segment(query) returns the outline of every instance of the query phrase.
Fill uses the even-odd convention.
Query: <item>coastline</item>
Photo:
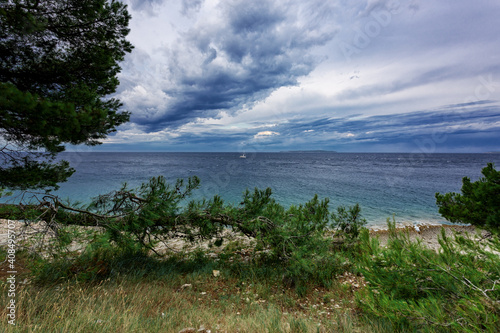
[[[472,235],[477,234],[479,238],[485,236],[487,232],[470,225],[440,224],[431,222],[415,224],[408,222],[396,223],[396,231],[407,232],[412,241],[419,239],[427,247],[436,251],[441,247],[437,239],[441,234],[441,229],[443,227],[447,236],[452,236],[454,232]],[[191,251],[197,248],[208,250],[210,241],[194,244],[189,244],[185,241],[181,239],[173,239],[164,244],[159,244],[158,250],[165,251],[170,250],[174,252],[185,251]],[[381,246],[386,246],[389,236],[388,227],[379,225],[369,226],[368,227],[371,236],[377,237]],[[30,225],[30,231],[24,230],[25,234],[19,234],[19,240],[24,240],[41,231],[47,231],[47,226],[42,222]],[[245,236],[228,231],[224,235],[228,242],[239,241],[244,244],[249,245],[252,241]],[[7,244],[7,219],[0,219],[0,247]],[[16,221],[16,226],[15,231],[20,232],[23,223],[20,221]],[[74,245],[75,249],[81,247],[81,243],[79,247]]]
[[[438,239],[441,234],[441,229],[444,228],[446,236],[452,236],[456,232],[460,234],[478,235],[475,237],[485,237],[488,233],[471,225],[466,225],[427,223],[429,224],[423,223],[416,225],[408,223],[396,223],[396,230],[407,232],[411,241],[421,240],[422,244],[429,248],[438,251],[441,246],[439,243]],[[387,226],[385,228],[378,226],[374,228],[369,227],[371,237],[372,236],[377,236],[381,246],[386,246],[389,238],[389,232]]]

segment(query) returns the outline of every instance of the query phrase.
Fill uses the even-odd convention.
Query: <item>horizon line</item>
[[[448,152],[444,151],[442,152],[438,151],[434,152],[425,152],[395,151],[391,152],[375,151],[376,152],[362,151],[346,152],[331,150],[292,150],[270,151],[255,151],[251,152],[241,151],[141,151],[137,150],[123,151],[79,151],[67,150],[60,153],[231,153],[238,154],[245,153],[249,154],[260,153],[326,153],[349,154],[422,154],[426,155],[439,154],[500,154],[500,151],[476,152]]]

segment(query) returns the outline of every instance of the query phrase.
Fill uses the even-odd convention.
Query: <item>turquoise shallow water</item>
[[[239,158],[240,153],[62,153],[61,157],[71,162],[72,166],[77,170],[67,183],[62,184],[57,194],[62,197],[87,202],[94,196],[118,189],[124,181],[131,186],[138,186],[152,176],[163,175],[170,180],[197,175],[203,183],[193,198],[211,197],[217,193],[227,202],[238,205],[245,189],[271,187],[277,201],[287,206],[306,202],[316,194],[323,198],[330,197],[330,206],[361,204],[363,215],[371,225],[384,224],[386,219],[394,214],[398,222],[444,222],[435,205],[434,194],[460,190],[462,177],[467,176],[474,180],[479,179],[481,170],[490,161],[500,166],[500,154],[424,154],[346,153],[258,153],[248,154],[246,159]]]

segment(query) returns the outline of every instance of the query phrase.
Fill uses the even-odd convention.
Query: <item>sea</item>
[[[109,152],[88,152],[78,153],[64,152],[59,157],[68,161],[76,171],[67,182],[61,184],[59,190],[53,193],[72,202],[89,203],[93,197],[119,189],[125,182],[129,188],[137,187],[152,177],[161,175],[174,184],[176,179],[197,176],[201,179],[201,185],[189,200],[209,199],[217,194],[227,203],[238,207],[246,190],[271,188],[275,200],[286,207],[302,204],[312,199],[315,194],[321,198],[329,198],[331,211],[340,206],[349,206],[359,203],[363,216],[371,226],[385,225],[387,218],[395,218],[397,222],[414,224],[433,223],[447,223],[439,213],[435,201],[435,193],[460,192],[462,180],[465,175],[474,181],[481,177],[481,171],[490,161],[500,166],[500,154],[479,154],[361,153],[305,152],[247,153],[245,158],[240,157],[241,153],[237,153]],[[14,202],[20,198],[19,192],[12,196],[1,198],[3,202]]]

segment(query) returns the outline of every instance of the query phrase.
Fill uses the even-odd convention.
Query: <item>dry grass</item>
[[[129,281],[125,279],[118,281],[105,281],[97,285],[80,285],[72,283],[41,287],[33,285],[18,285],[17,296],[17,314],[16,327],[9,326],[6,319],[0,321],[0,330],[7,332],[152,332],[177,332],[186,327],[204,328],[213,332],[313,332],[356,331],[355,308],[353,302],[353,289],[349,286],[339,284],[337,290],[315,290],[306,297],[298,298],[293,290],[286,290],[266,285],[243,285],[237,281],[225,280],[213,277],[203,277],[196,282],[187,277],[170,281]],[[2,304],[6,304],[7,286],[2,285]],[[0,318],[6,318],[6,308],[1,308]],[[192,286],[182,288],[185,282]]]
[[[379,330],[361,323],[356,307],[355,294],[363,285],[363,278],[350,274],[344,274],[336,278],[337,282],[330,289],[313,288],[303,297],[299,297],[294,289],[285,287],[280,282],[243,280],[235,278],[223,271],[218,274],[204,270],[188,273],[176,273],[158,277],[143,277],[122,275],[96,283],[86,283],[68,282],[38,285],[30,281],[30,274],[27,256],[20,253],[15,264],[20,268],[17,278],[16,293],[16,326],[8,325],[6,306],[0,307],[0,332],[177,332],[187,327],[204,328],[212,333],[219,332],[378,332]],[[10,299],[5,275],[0,278],[0,304],[7,304]],[[0,264],[0,269],[7,269],[7,262]]]
[[[154,278],[121,276],[95,284],[68,282],[51,285],[36,285],[32,283],[19,283],[30,276],[29,265],[24,261],[28,258],[21,255],[17,261],[18,273],[16,296],[16,327],[8,325],[6,306],[0,307],[0,331],[7,332],[178,332],[187,327],[202,328],[213,333],[218,332],[389,332],[379,323],[366,323],[357,308],[354,295],[365,286],[363,278],[349,273],[334,277],[335,282],[329,289],[313,288],[300,298],[293,288],[284,287],[283,283],[270,281],[239,280],[223,272],[217,277],[210,271],[199,271],[195,273],[176,273]],[[5,273],[8,266],[4,262],[0,267],[0,305],[9,302]],[[175,248],[185,250],[185,244],[178,243]],[[425,228],[424,232],[434,232],[433,228]],[[246,253],[242,253],[240,259],[244,259]],[[207,253],[213,249],[203,248]],[[240,239],[232,239],[237,243]],[[383,231],[377,235],[384,235]]]

